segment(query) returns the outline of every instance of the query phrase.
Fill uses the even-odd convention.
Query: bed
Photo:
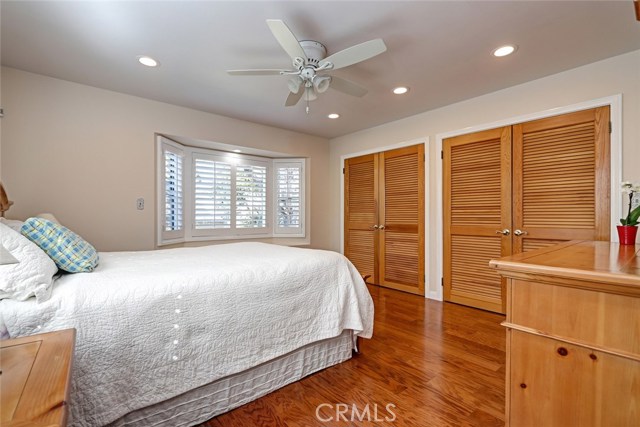
[[[156,426],[177,426],[198,424],[312,373],[349,359],[357,337],[371,338],[373,325],[373,303],[362,278],[346,258],[335,252],[285,247],[261,243],[234,243],[221,245],[139,252],[100,253],[100,262],[92,273],[63,274],[56,278],[50,297],[44,301],[4,299],[0,301],[0,327],[13,337],[69,328],[77,328],[69,420],[69,426]]]

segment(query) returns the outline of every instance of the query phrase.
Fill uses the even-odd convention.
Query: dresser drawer
[[[507,382],[510,412],[508,416],[510,425],[521,427],[557,426],[606,427],[637,427],[640,419],[640,394],[637,389],[640,382],[640,363],[630,359],[561,342],[545,337],[511,329],[509,338],[511,342],[510,365]]]
[[[548,335],[563,337],[592,346],[605,347],[611,350],[640,355],[640,298],[522,280],[511,279],[509,285],[509,304],[507,316],[508,323],[536,330]]]

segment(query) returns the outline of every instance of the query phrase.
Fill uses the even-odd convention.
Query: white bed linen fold
[[[100,253],[101,263],[94,272],[64,275],[55,282],[51,298],[47,302],[0,300],[0,313],[11,336],[15,337],[73,327],[77,329],[69,426],[94,426],[106,424],[130,412],[162,401],[215,380],[244,370],[316,341],[336,336],[348,328],[364,338],[372,336],[373,320],[373,304],[367,289],[357,271],[346,258],[335,252],[293,248],[259,243],[236,243],[195,248],[185,248],[143,252]]]

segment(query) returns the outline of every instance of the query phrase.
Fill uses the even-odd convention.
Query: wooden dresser
[[[75,328],[61,331],[41,334],[9,340],[0,341],[0,425],[4,427],[32,426],[37,427],[65,426],[66,423],[70,384],[70,377],[75,339]]]
[[[605,427],[640,426],[640,246],[623,246],[610,242],[574,241],[492,261],[490,265],[507,278],[507,310],[504,325],[507,329],[506,424],[513,426],[600,426]]]

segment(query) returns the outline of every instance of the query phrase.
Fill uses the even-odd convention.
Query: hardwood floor
[[[211,420],[199,427],[302,426],[504,426],[505,346],[505,330],[498,324],[505,318],[500,315],[449,303],[442,303],[394,290],[370,286],[376,309],[373,340],[361,340],[361,354],[346,362],[319,372],[257,400]],[[318,412],[322,421],[316,417],[316,408],[324,403]],[[366,417],[367,404],[370,413]],[[338,418],[341,410],[344,418]]]

